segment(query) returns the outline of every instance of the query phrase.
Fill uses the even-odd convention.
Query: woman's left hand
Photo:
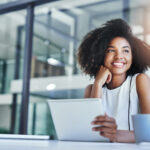
[[[103,136],[110,139],[111,142],[117,142],[117,126],[116,122],[114,118],[110,117],[106,114],[103,116],[97,116],[93,122],[92,121],[92,125],[98,125],[100,126],[93,127],[92,130],[95,131],[99,132],[101,136]]]

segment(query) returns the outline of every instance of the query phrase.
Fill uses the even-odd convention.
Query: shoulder
[[[91,92],[93,84],[91,84],[86,87],[84,97],[86,98],[90,97]]]
[[[138,74],[136,78],[136,84],[137,92],[139,93],[144,92],[144,93],[149,90],[150,88],[150,78],[148,77],[149,76],[143,73],[140,74]],[[144,91],[145,89],[145,92]]]
[[[150,80],[149,76],[143,73],[139,74],[138,74],[136,78],[136,83],[137,87],[140,87],[142,85],[150,85]]]

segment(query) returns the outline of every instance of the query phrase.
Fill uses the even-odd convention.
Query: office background
[[[43,135],[51,135],[56,136],[49,109],[48,110],[47,99],[81,98],[83,97],[83,95],[85,86],[92,82],[92,79],[82,74],[78,65],[76,57],[78,47],[84,35],[89,31],[100,26],[108,20],[115,18],[121,18],[127,21],[131,26],[135,35],[149,44],[150,44],[150,1],[144,0],[57,0],[59,1],[51,0],[1,0],[0,3],[0,79],[0,133],[24,134]]]

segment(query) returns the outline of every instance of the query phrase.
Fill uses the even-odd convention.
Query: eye
[[[124,50],[125,53],[129,53],[130,51],[127,49]]]
[[[108,53],[115,52],[115,50],[111,49],[109,49],[105,52]]]

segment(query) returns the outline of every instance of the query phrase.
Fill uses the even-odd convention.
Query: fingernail
[[[95,131],[95,128],[92,128],[92,131]]]
[[[91,122],[91,124],[94,124],[94,122]]]

